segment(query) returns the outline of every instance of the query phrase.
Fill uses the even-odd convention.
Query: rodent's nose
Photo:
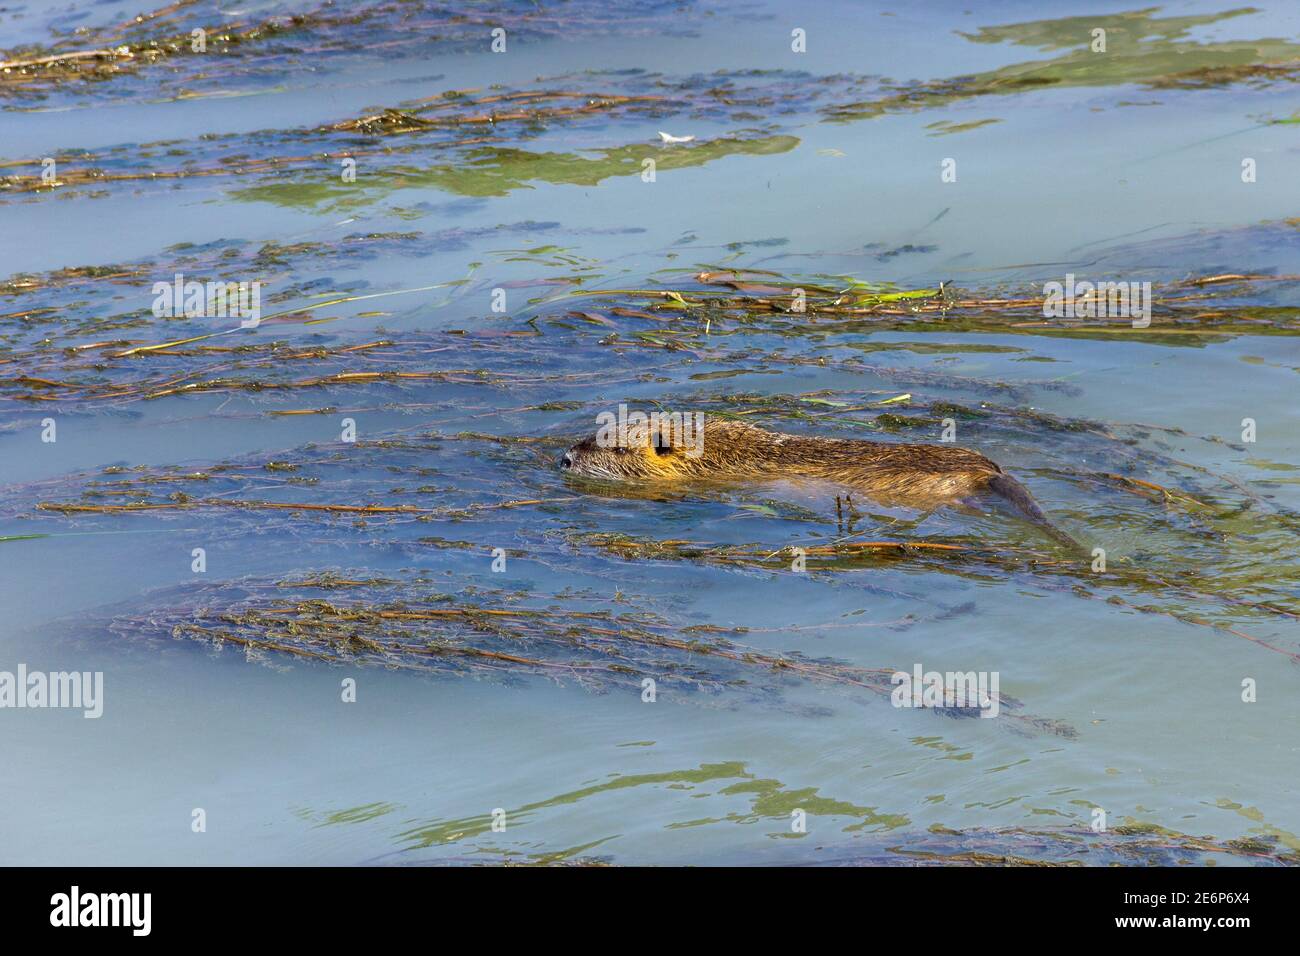
[[[570,469],[573,465],[573,458],[571,452],[566,452],[563,456],[561,462],[561,467],[564,469]]]

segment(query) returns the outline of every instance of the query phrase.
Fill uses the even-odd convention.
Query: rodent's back
[[[893,495],[910,489],[923,495],[963,495],[1001,472],[998,466],[982,455],[957,446],[905,444],[808,436],[770,431],[734,420],[706,417],[698,444],[667,431],[648,433],[625,449],[606,448],[590,438],[574,446],[568,454],[574,473],[636,481],[741,480],[796,478],[818,479]]]
[[[953,445],[903,444],[848,439],[844,440],[796,437],[789,444],[792,474],[824,480],[863,490],[879,500],[889,502],[928,504],[965,497],[984,489],[991,478],[1001,473],[1000,467],[979,453]]]

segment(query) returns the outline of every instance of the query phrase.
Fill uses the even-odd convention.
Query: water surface
[[[0,861],[18,864],[613,862],[650,864],[907,862],[981,852],[1061,861],[1262,864],[1300,854],[1297,578],[1300,453],[1294,299],[1300,256],[1296,102],[1300,16],[1289,5],[960,4],[780,3],[352,4],[349,23],[286,2],[195,2],[128,29],[133,5],[26,2],[3,13],[7,61],[186,35],[196,26],[258,32],[235,43],[0,81],[0,239],[1,669],[103,671],[104,717],[57,710],[1,710]],[[557,456],[617,405],[708,410],[791,432],[937,442],[941,423],[1021,477],[1056,522],[1108,556],[1104,575],[1003,512],[919,514],[857,502],[848,524],[829,495],[757,487],[633,495],[565,480]],[[861,675],[913,667],[994,672],[1020,707],[990,721],[893,708]],[[1154,284],[1158,310],[1149,331],[1117,323],[1045,324],[1031,300],[1066,275]],[[263,283],[263,325],[234,333],[229,318],[155,318],[151,287],[175,275]],[[782,549],[840,544],[853,540],[958,544],[968,552],[842,550],[795,573]],[[844,294],[860,314],[837,312],[828,293],[803,315],[770,306],[795,287]],[[302,615],[305,645],[260,614]],[[445,640],[456,650],[413,658],[410,649]],[[367,647],[377,633],[404,644],[402,654]],[[1109,53],[1089,51],[1093,28],[1107,29]],[[39,182],[44,157],[56,160],[58,183]],[[507,29],[506,53],[489,50],[495,25]],[[792,29],[807,30],[807,53],[791,52]]]

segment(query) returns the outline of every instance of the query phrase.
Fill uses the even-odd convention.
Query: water
[[[636,8],[465,4],[482,22],[446,26],[447,6],[359,4],[366,17],[172,57],[106,78],[0,83],[6,186],[0,193],[3,319],[0,669],[103,671],[104,716],[38,708],[1,711],[0,860],[7,863],[390,863],[598,860],[625,863],[901,861],[931,849],[1136,863],[1194,836],[1189,862],[1254,863],[1300,852],[1295,658],[1300,448],[1293,281],[1178,287],[1189,276],[1300,274],[1297,209],[1293,86],[1249,67],[1296,63],[1297,11],[1278,3],[1239,16],[1206,2],[1137,13],[1122,5],[1003,4],[992,10],[877,4],[637,4]],[[566,481],[557,455],[622,401],[739,414],[768,427],[839,436],[931,441],[954,404],[959,438],[1021,476],[1052,519],[1108,556],[1102,576],[1005,514],[917,513],[863,503],[845,530],[827,493],[783,486],[640,494]],[[326,646],[334,666],[229,639],[283,632],[239,614],[315,601],[343,608],[528,610],[497,632],[476,618],[382,626],[393,640],[439,639],[553,663],[528,670],[495,661],[458,676],[417,671],[404,651],[379,668],[357,644]],[[631,645],[576,655],[569,641],[611,627],[622,635],[669,635],[850,674],[865,668],[995,671],[1022,709],[988,721],[898,709],[859,686],[657,645],[622,671],[591,670]],[[749,269],[760,284],[932,290],[945,280],[980,306],[866,317],[729,311],[696,273]],[[1154,283],[1160,309],[1150,332],[1033,327],[988,300],[1036,293],[1066,275]],[[151,286],[175,275],[263,283],[263,326],[149,353],[123,351],[227,330],[230,318],[155,318]],[[128,4],[26,3],[5,13],[6,60],[40,56],[60,31],[107,29],[137,12]],[[760,555],[836,541],[848,529],[865,539],[960,543],[982,549],[966,558],[841,554],[794,573],[787,558],[724,560],[727,547]],[[143,30],[163,36],[302,12],[284,4],[191,4]],[[412,133],[322,128],[399,107]],[[1150,482],[1192,499],[1151,500],[1102,473]],[[1109,29],[1111,58],[1082,59],[1094,25]],[[297,511],[268,504],[398,507],[385,513]],[[537,121],[472,118],[537,105],[556,110]],[[109,32],[71,37],[67,50],[132,42]],[[55,157],[62,186],[37,189],[43,156]],[[227,634],[222,647],[186,638],[181,624]],[[668,540],[714,548],[707,556],[650,547]],[[564,109],[613,95],[635,98],[575,114]],[[478,88],[430,112],[414,101]],[[508,29],[507,53],[488,50],[496,22]],[[356,183],[339,178],[343,155],[357,158]],[[793,28],[807,30],[808,53],[790,52]],[[1198,294],[1170,326],[1174,296]],[[1101,808],[1109,834],[1087,838]],[[665,147],[658,131],[697,140]]]

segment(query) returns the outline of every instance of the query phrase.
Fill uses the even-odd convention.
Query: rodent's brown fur
[[[995,463],[979,453],[953,445],[906,444],[785,434],[726,419],[705,417],[701,455],[690,458],[684,446],[673,446],[673,434],[665,427],[657,433],[633,433],[624,447],[602,447],[593,435],[570,447],[563,464],[572,474],[601,479],[636,482],[761,481],[798,478],[820,480],[861,491],[878,502],[926,509],[959,501],[984,492],[998,493],[1057,539],[1078,547],[1077,543],[1050,524],[1024,488]]]

